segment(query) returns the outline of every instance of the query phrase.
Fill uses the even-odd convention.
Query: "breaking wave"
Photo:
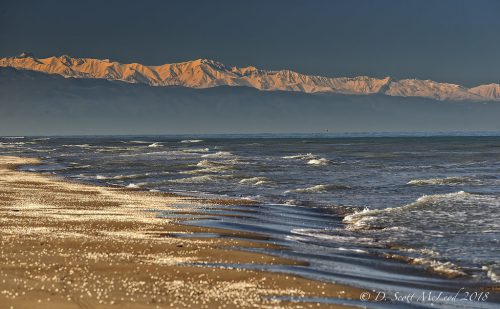
[[[122,142],[127,143],[142,144],[148,144],[151,142],[147,141],[136,140],[134,141],[124,141]]]
[[[219,166],[222,164],[220,163],[219,163],[211,161],[204,159],[206,160],[202,160],[196,164],[196,166],[201,167],[208,167]]]
[[[412,203],[399,207],[371,210],[367,208],[344,217],[343,221],[346,225],[346,230],[351,232],[360,237],[371,236],[390,246],[396,243],[399,251],[408,256],[402,257],[395,255],[389,258],[400,258],[409,263],[424,266],[429,270],[450,277],[462,276],[466,273],[458,266],[464,261],[471,261],[485,265],[490,265],[497,260],[490,255],[492,245],[498,245],[498,232],[500,228],[500,218],[497,211],[500,206],[500,198],[496,195],[476,194],[460,191],[444,194],[424,195]],[[489,268],[483,268],[489,278],[493,280],[498,279],[496,270]],[[475,245],[473,252],[469,248],[471,244]]]
[[[148,147],[153,148],[160,147],[164,146],[162,144],[158,142],[155,142],[149,145],[148,146]]]
[[[245,178],[240,180],[239,183],[242,184],[262,185],[273,183],[267,178],[265,177],[252,177],[250,178]]]
[[[212,161],[204,159],[205,160],[202,160],[193,166],[200,168],[198,169],[179,172],[182,174],[195,174],[212,173],[216,173],[231,170],[235,168],[234,163],[233,161],[224,161],[220,162]]]
[[[199,143],[204,141],[200,139],[190,139],[188,140],[183,140],[179,142],[181,143]]]
[[[189,149],[182,149],[183,152],[190,153],[203,153],[208,152],[211,150],[208,148],[193,148]]]
[[[338,184],[324,184],[320,185],[317,185],[305,188],[300,188],[292,190],[286,191],[287,194],[287,192],[308,193],[319,193],[332,191],[341,190],[351,189],[351,187],[346,185]]]
[[[87,149],[85,148],[91,148],[92,146],[88,144],[65,144],[61,146],[66,147],[74,147]]]
[[[301,154],[288,156],[284,156],[281,158],[286,159],[296,159],[309,160],[317,158],[317,156],[316,156],[311,153],[306,153],[308,154]]]
[[[483,265],[482,270],[486,272],[487,276],[494,282],[500,282],[500,264],[495,264],[497,265],[492,265],[484,266]]]
[[[430,195],[425,195],[419,198],[413,203],[398,207],[371,210],[367,208],[344,217],[343,222],[347,224],[349,229],[368,229],[372,227],[377,218],[381,218],[385,215],[398,214],[405,212],[418,210],[429,207],[438,202],[448,202],[455,200],[462,200],[472,195],[463,191],[459,191],[453,193]]]
[[[119,175],[111,176],[97,175],[96,174],[95,179],[100,180],[117,180],[136,179],[147,178],[153,176],[155,176],[168,175],[172,173],[168,172],[160,172],[158,173],[149,173],[137,174]]]
[[[136,189],[140,188],[140,186],[136,184],[132,183],[129,184],[125,187],[127,188],[131,188]]]
[[[307,162],[308,165],[312,165],[321,166],[327,165],[331,163],[331,161],[325,158],[321,158],[317,159],[312,159]]]
[[[184,178],[169,180],[169,182],[174,183],[188,184],[193,183],[203,183],[222,180],[227,179],[233,177],[230,175],[204,175],[200,176],[196,176],[192,177]]]
[[[234,156],[231,152],[223,151],[219,151],[219,152],[208,154],[202,155],[203,158],[223,158],[234,157]]]
[[[468,177],[448,177],[444,178],[440,178],[422,179],[417,179],[411,180],[406,184],[411,185],[421,186],[428,185],[449,185],[466,183],[471,181],[472,180]]]

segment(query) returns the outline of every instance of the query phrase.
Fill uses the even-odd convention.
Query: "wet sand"
[[[229,231],[186,226],[173,219],[157,218],[158,211],[183,209],[187,213],[194,207],[204,203],[229,204],[235,201],[221,200],[209,200],[129,189],[78,184],[39,174],[17,171],[16,167],[23,164],[36,164],[39,160],[0,156],[0,308],[166,308],[170,307],[189,308],[219,308],[252,307],[275,308],[339,307],[312,303],[296,303],[269,299],[274,296],[309,296],[358,299],[362,290],[342,285],[319,282],[289,275],[265,272],[189,265],[189,263],[217,263],[304,264],[302,262],[238,250],[233,247],[270,247],[274,245],[252,241],[260,236]],[[178,238],[174,234],[215,233],[230,236],[222,238]]]

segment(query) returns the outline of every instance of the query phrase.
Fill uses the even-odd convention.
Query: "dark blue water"
[[[0,154],[41,157],[45,164],[23,168],[32,171],[49,173],[84,182],[113,185],[198,195],[212,195],[245,198],[262,202],[255,206],[202,207],[199,211],[215,215],[211,220],[193,218],[185,223],[258,232],[273,241],[290,247],[290,252],[274,252],[280,255],[303,259],[312,263],[309,267],[289,267],[283,270],[326,280],[349,283],[364,287],[390,290],[396,288],[418,289],[447,287],[450,292],[463,285],[471,286],[490,285],[500,281],[500,137],[439,137],[324,137],[304,136],[292,138],[274,137],[175,137],[148,137],[0,138]],[[410,257],[411,265],[387,257]],[[182,216],[182,208],[176,213],[164,213],[163,216]],[[475,303],[479,307],[488,305]]]

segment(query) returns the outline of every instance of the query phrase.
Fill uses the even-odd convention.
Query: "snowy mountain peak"
[[[16,57],[17,58],[35,58],[34,54],[30,52],[23,52]]]
[[[272,71],[259,69],[253,66],[243,67],[230,67],[218,61],[202,58],[191,61],[155,66],[148,66],[137,63],[124,64],[110,61],[109,59],[76,58],[66,55],[57,57],[37,58],[31,53],[25,52],[16,57],[0,58],[0,66],[60,75],[69,78],[89,78],[115,80],[130,83],[138,83],[153,86],[180,86],[194,88],[207,88],[219,86],[243,86],[255,88],[264,91],[290,91],[310,93],[331,93],[365,95],[374,94],[382,94],[391,96],[414,97],[421,97],[444,100],[500,101],[500,84],[481,85],[473,88],[468,88],[455,84],[441,83],[430,80],[407,79],[395,80],[390,77],[376,78],[366,76],[348,77],[327,77],[301,74],[291,70]]]

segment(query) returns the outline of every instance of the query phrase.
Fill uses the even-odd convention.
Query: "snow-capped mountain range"
[[[15,57],[0,58],[0,67],[7,67],[23,70],[27,70],[60,75],[67,78],[82,78],[103,79],[131,83],[146,84],[152,86],[179,86],[193,88],[207,88],[219,86],[245,86],[264,91],[290,91],[310,93],[331,93],[360,95],[377,94],[384,94],[390,96],[415,97],[421,97],[439,100],[478,101],[500,101],[500,84],[481,85],[473,88],[468,88],[455,84],[441,83],[430,80],[407,79],[397,80],[387,77],[381,79],[364,76],[352,77],[329,77],[306,75],[288,70],[272,71],[258,69],[252,66],[239,68],[227,66],[222,63],[207,59],[199,59],[191,61],[155,66],[148,66],[137,63],[125,64],[111,61],[107,59],[75,58],[65,55],[59,57],[37,58],[28,52]]]

